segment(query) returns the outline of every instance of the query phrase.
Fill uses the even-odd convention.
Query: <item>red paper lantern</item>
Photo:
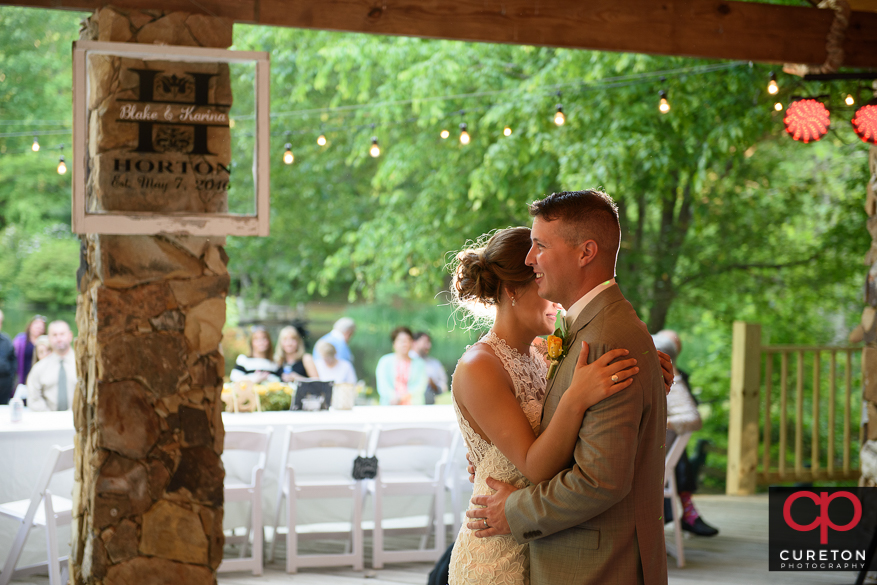
[[[877,105],[871,104],[862,107],[857,110],[854,117],[851,122],[855,132],[862,140],[873,144],[877,144]]]
[[[830,112],[822,103],[814,99],[802,99],[793,102],[788,106],[786,116],[784,120],[786,130],[794,140],[806,143],[820,140],[827,132],[830,125]]]

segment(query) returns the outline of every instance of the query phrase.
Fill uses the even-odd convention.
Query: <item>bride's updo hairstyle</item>
[[[485,306],[497,306],[506,286],[519,288],[532,282],[536,278],[533,269],[525,264],[525,260],[531,246],[530,229],[526,227],[514,227],[495,231],[484,243],[486,235],[473,245],[458,252],[452,266],[452,278],[451,291],[457,304],[468,305],[474,303]]]

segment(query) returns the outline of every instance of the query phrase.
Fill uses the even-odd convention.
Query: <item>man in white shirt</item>
[[[431,350],[432,344],[431,336],[426,332],[419,332],[414,334],[412,348],[410,355],[412,358],[417,357],[421,358],[425,363],[425,367],[428,380],[427,392],[425,396],[425,404],[435,404],[435,396],[447,391],[448,385],[447,373],[443,365],[438,359],[428,356]]]
[[[69,325],[63,321],[54,321],[49,325],[48,332],[49,341],[53,352],[35,364],[27,377],[28,399],[28,408],[33,411],[58,411],[71,409],[77,377],[75,354],[71,347],[73,336]]]

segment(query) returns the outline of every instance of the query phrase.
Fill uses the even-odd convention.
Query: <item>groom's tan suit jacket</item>
[[[577,584],[611,585],[667,584],[667,569],[664,539],[663,502],[664,445],[666,425],[666,399],[660,364],[650,335],[616,285],[599,293],[580,313],[567,334],[573,336],[569,351],[547,387],[542,422],[543,430],[550,423],[561,397],[570,385],[583,340],[589,344],[589,364],[611,349],[627,348],[640,369],[629,387],[588,409],[583,420],[570,468],[540,484],[517,491],[507,500],[505,511],[513,536],[520,543],[530,542],[532,585]]]

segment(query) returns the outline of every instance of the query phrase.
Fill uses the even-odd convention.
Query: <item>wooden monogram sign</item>
[[[268,57],[266,53],[84,41],[74,42],[74,117],[73,230],[78,233],[131,234],[180,233],[195,235],[267,235],[269,202]],[[249,129],[242,129],[236,136],[233,122],[232,67],[249,67],[253,71],[251,87],[236,85],[239,117],[250,121]],[[239,208],[242,200],[245,210],[229,208],[230,193]],[[247,159],[236,165],[232,155]]]

